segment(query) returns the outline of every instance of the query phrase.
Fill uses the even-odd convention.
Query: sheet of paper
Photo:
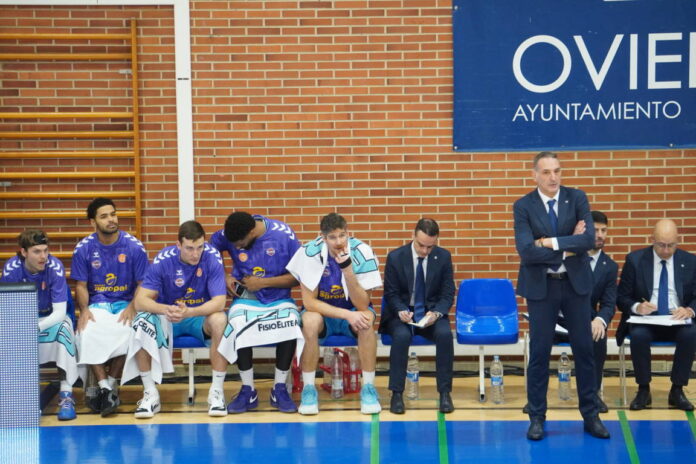
[[[691,319],[678,320],[674,319],[673,320],[671,315],[655,315],[639,316],[633,315],[626,321],[629,323],[640,324],[644,324],[664,326],[686,325],[692,323]]]

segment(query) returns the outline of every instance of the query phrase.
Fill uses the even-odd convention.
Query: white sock
[[[72,385],[71,385],[65,380],[61,380],[60,385],[60,390],[61,392],[65,392],[72,393],[73,389]]]
[[[254,389],[254,373],[253,368],[250,369],[245,371],[241,371],[241,369],[239,372],[241,379],[243,385],[250,386],[253,391]]]
[[[98,382],[99,387],[102,389],[112,390],[111,384],[109,383],[108,379],[103,379]]]
[[[307,372],[302,371],[302,379],[305,386],[308,385],[314,385],[315,381],[315,375],[316,375],[315,371]]]
[[[149,391],[156,390],[156,387],[154,379],[152,377],[151,371],[141,371],[140,374],[143,387],[145,391]]]
[[[119,383],[117,379],[111,376],[108,376],[107,379],[109,382],[112,388],[112,390],[118,388],[118,385]]]
[[[375,371],[367,372],[369,371],[363,371],[362,374],[362,385],[370,384],[374,384],[375,375]]]
[[[217,389],[224,392],[224,383],[226,375],[226,371],[220,371],[212,370],[212,380],[211,389]]]
[[[275,371],[275,377],[274,384],[285,383],[286,383],[289,371],[288,370],[284,371],[279,369],[276,366]]]

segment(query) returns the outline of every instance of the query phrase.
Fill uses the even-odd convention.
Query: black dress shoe
[[[634,399],[631,403],[629,407],[630,410],[641,410],[651,405],[652,401],[650,391],[648,390],[641,390],[639,389]]]
[[[610,437],[610,435],[608,431],[599,418],[600,417],[597,415],[584,419],[584,430],[594,437],[599,438],[606,439]]]
[[[687,411],[694,411],[694,406],[686,397],[682,389],[671,389],[668,398],[668,402],[669,406],[682,410]]]
[[[545,419],[542,417],[531,417],[530,420],[530,425],[527,432],[527,439],[537,441],[543,439],[544,435],[544,427]]]
[[[396,414],[405,414],[405,408],[402,393],[394,391],[392,394],[390,406],[390,412]]]
[[[453,403],[449,392],[441,392],[440,395],[439,411],[443,413],[450,413],[454,411]]]
[[[599,413],[607,413],[608,411],[608,407],[604,401],[599,397],[597,397],[597,405]]]

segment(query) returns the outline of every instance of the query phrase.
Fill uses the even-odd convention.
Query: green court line
[[[630,460],[632,464],[639,464],[640,462],[637,451],[629,424],[624,411],[619,409],[617,412],[621,426],[622,431],[625,443],[629,454]]]
[[[371,431],[371,447],[370,464],[379,464],[379,414],[372,414]]]
[[[691,429],[695,439],[696,439],[696,419],[693,411],[686,411],[685,413],[687,417]]]
[[[438,434],[439,456],[439,460],[440,464],[449,464],[448,455],[448,446],[445,420],[445,416],[442,412],[438,411]]]

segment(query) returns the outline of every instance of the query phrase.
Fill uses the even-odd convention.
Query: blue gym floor
[[[548,421],[546,438],[539,442],[529,442],[525,437],[528,421],[449,421],[440,413],[434,421],[379,421],[378,415],[365,422],[244,423],[100,425],[66,426],[0,430],[0,464],[46,463],[50,464],[73,463],[228,463],[399,463],[405,462],[434,463],[478,462],[487,464],[552,462],[577,463],[696,463],[696,422],[693,413],[686,413],[683,420],[627,420],[623,411],[613,411],[603,418],[612,435],[611,440],[600,440],[583,433],[581,421]]]

